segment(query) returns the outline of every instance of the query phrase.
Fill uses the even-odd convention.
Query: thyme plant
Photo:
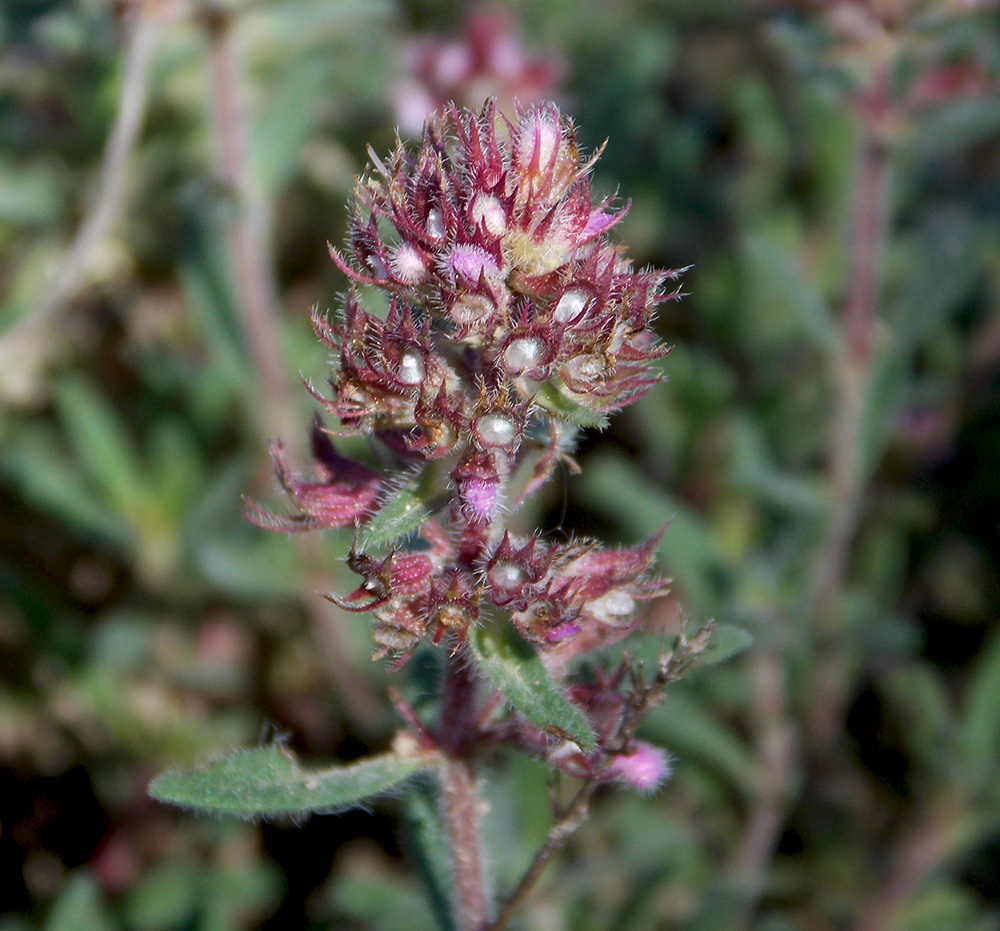
[[[398,671],[423,643],[438,647],[444,686],[432,721],[394,695],[405,724],[389,752],[342,767],[306,772],[283,747],[263,747],[215,761],[196,773],[162,775],[151,787],[156,798],[194,808],[253,816],[336,810],[363,802],[426,769],[436,775],[441,823],[450,851],[450,922],[464,931],[501,927],[547,862],[580,822],[598,785],[616,782],[651,791],[669,774],[666,753],[635,738],[644,715],[708,643],[708,628],[661,651],[651,669],[626,658],[602,665],[600,652],[643,625],[643,605],[668,591],[653,569],[659,536],[633,549],[610,549],[589,538],[558,542],[517,529],[518,508],[563,465],[576,472],[571,450],[580,429],[604,426],[609,416],[642,396],[661,377],[655,364],[667,352],[651,328],[658,304],[676,298],[679,271],[639,270],[609,237],[625,210],[592,197],[588,175],[598,155],[582,158],[572,124],[551,103],[522,108],[509,120],[491,102],[478,114],[451,106],[430,117],[415,152],[401,144],[383,161],[370,148],[371,170],[357,182],[350,208],[349,246],[330,255],[351,282],[337,320],[314,313],[315,331],[337,360],[326,392],[309,387],[335,425],[317,417],[312,428],[313,480],[297,478],[278,443],[271,448],[276,471],[295,511],[276,515],[249,501],[247,515],[261,527],[281,531],[355,528],[347,563],[359,580],[354,592],[326,596],[345,611],[372,616],[376,654]],[[578,780],[577,794],[556,810],[552,831],[520,884],[500,907],[486,881],[481,844],[481,751],[503,745],[531,755]],[[330,437],[367,436],[378,446],[384,469],[343,457]],[[385,295],[385,315],[373,310],[377,293]]]

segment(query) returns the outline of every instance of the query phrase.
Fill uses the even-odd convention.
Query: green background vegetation
[[[674,756],[674,779],[652,799],[609,789],[518,919],[519,928],[726,931],[980,931],[1000,927],[1000,200],[1000,14],[992,3],[926,2],[543,2],[505,6],[530,55],[562,63],[554,95],[576,119],[586,148],[608,140],[595,188],[633,201],[619,235],[639,264],[685,267],[685,301],[666,305],[658,328],[674,348],[663,364],[668,381],[579,447],[582,474],[557,484],[536,515],[549,528],[635,544],[672,519],[660,556],[677,589],[659,615],[740,624],[755,635],[751,651],[680,683],[643,729]],[[6,0],[0,12],[0,916],[0,929],[432,929],[437,925],[406,843],[428,846],[425,797],[379,803],[371,811],[266,825],[194,817],[150,801],[144,789],[156,772],[279,736],[308,760],[343,761],[386,748],[398,723],[385,692],[390,681],[420,699],[422,657],[398,674],[372,663],[366,619],[342,614],[312,593],[347,590],[349,532],[291,539],[257,530],[241,517],[240,494],[275,501],[266,440],[279,434],[300,466],[312,405],[297,376],[323,381],[327,361],[307,322],[311,306],[336,308],[344,280],[326,258],[325,241],[343,241],[346,200],[369,141],[379,153],[390,147],[409,43],[416,33],[461,34],[462,5],[384,0],[292,0],[224,5]],[[501,889],[516,881],[549,824],[544,771],[532,761],[499,758],[489,788],[492,871]],[[146,69],[146,111],[135,144],[115,163],[104,150],[138,69]],[[100,234],[76,240],[98,203],[113,207]],[[150,45],[136,51],[137,21]]]

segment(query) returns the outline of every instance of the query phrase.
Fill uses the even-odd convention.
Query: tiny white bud
[[[397,278],[406,284],[418,284],[426,277],[427,267],[419,251],[413,246],[404,244],[398,248],[391,261],[392,268]]]
[[[584,292],[577,290],[571,290],[564,293],[559,299],[556,305],[553,316],[556,323],[565,324],[576,319],[584,309],[588,300],[588,295]]]
[[[421,354],[414,350],[406,350],[401,356],[398,368],[397,376],[402,383],[409,385],[420,385],[425,378],[425,366]]]
[[[487,231],[496,236],[500,235],[506,231],[507,225],[506,214],[500,201],[495,197],[491,195],[480,193],[474,200],[471,212],[473,220],[477,225],[483,224]]]
[[[442,212],[437,208],[433,208],[428,211],[426,227],[428,234],[436,239],[444,238],[446,232],[444,224]]]
[[[487,298],[473,294],[465,294],[453,303],[450,309],[450,314],[455,323],[461,326],[476,324],[487,319],[494,308]]]
[[[511,341],[503,352],[503,361],[508,371],[512,374],[519,374],[536,366],[543,354],[543,347],[540,341],[533,337],[520,337]]]
[[[531,167],[537,170],[546,170],[551,164],[561,140],[561,129],[556,123],[534,114],[522,125],[518,139],[518,154],[520,166]],[[533,161],[537,153],[537,163]]]
[[[514,439],[516,428],[513,421],[501,415],[492,414],[483,417],[476,423],[476,432],[481,443],[487,447],[499,447],[506,446]]]
[[[598,380],[604,375],[606,368],[605,360],[598,354],[586,354],[571,359],[566,366],[567,373],[576,380],[589,382]]]
[[[613,625],[620,622],[632,613],[635,607],[634,598],[622,589],[613,589],[604,595],[588,604],[589,611],[600,621]]]
[[[504,590],[513,590],[519,588],[525,580],[525,572],[520,566],[512,562],[502,561],[494,565],[489,571],[489,580],[497,587]]]

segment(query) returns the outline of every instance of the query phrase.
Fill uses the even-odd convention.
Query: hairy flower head
[[[356,547],[349,565],[363,580],[355,593],[334,601],[350,610],[372,612],[379,652],[405,655],[425,637],[461,642],[470,625],[499,611],[511,618],[524,638],[563,659],[622,636],[633,627],[637,602],[660,593],[664,584],[650,576],[656,541],[634,550],[606,550],[589,541],[550,546],[537,536],[516,540],[505,529],[504,515],[543,483],[561,460],[575,468],[567,450],[579,428],[603,425],[608,415],[642,396],[660,377],[653,363],[666,352],[651,327],[658,304],[675,296],[676,271],[636,270],[622,248],[608,238],[625,211],[591,194],[590,171],[597,156],[582,157],[573,124],[551,103],[523,107],[509,120],[491,102],[479,114],[449,106],[431,116],[415,149],[400,142],[385,160],[370,150],[370,169],[357,182],[350,204],[349,238],[344,251],[330,248],[332,259],[351,281],[339,319],[313,318],[318,335],[335,353],[328,395],[314,392],[343,430],[373,437],[398,460],[400,473],[430,477],[420,486],[435,489],[419,502],[423,523],[378,540],[391,543],[419,529],[424,552],[394,551],[379,559]],[[359,464],[346,465],[324,444],[328,481],[308,484],[294,480],[278,450],[279,475],[302,516],[279,521],[278,528],[368,524],[382,531],[381,509],[390,507],[393,487]],[[387,313],[375,313],[363,289],[376,289],[386,295]]]

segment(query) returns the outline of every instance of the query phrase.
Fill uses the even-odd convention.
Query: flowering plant
[[[362,801],[425,769],[438,772],[443,829],[451,843],[453,913],[460,928],[499,927],[520,894],[497,917],[481,865],[476,770],[478,748],[503,743],[534,755],[583,782],[522,884],[522,892],[581,817],[597,785],[615,781],[648,790],[660,785],[669,768],[663,751],[634,740],[641,718],[707,644],[709,629],[679,639],[648,673],[627,658],[612,670],[582,669],[579,659],[621,639],[641,624],[640,605],[668,590],[652,569],[659,536],[633,549],[608,549],[589,539],[554,543],[517,527],[518,507],[549,480],[560,463],[577,472],[570,450],[580,428],[604,425],[609,415],[642,396],[661,377],[652,364],[666,353],[651,327],[657,305],[676,296],[679,271],[637,270],[609,235],[625,211],[591,196],[589,172],[597,156],[582,160],[571,123],[550,103],[523,108],[509,120],[491,102],[478,114],[450,107],[431,116],[415,153],[400,144],[386,161],[370,150],[372,169],[355,186],[347,252],[329,251],[351,283],[339,321],[315,313],[315,330],[337,359],[327,392],[309,388],[338,425],[328,429],[317,416],[312,433],[315,479],[296,478],[280,445],[271,447],[277,473],[295,511],[277,515],[249,502],[248,517],[262,527],[283,531],[354,527],[348,565],[360,581],[354,592],[326,596],[346,611],[373,615],[376,650],[398,670],[425,641],[441,648],[446,671],[437,721],[429,724],[396,695],[406,726],[388,754],[330,770],[305,773],[283,748],[264,748],[217,761],[198,773],[163,775],[152,788],[158,798],[199,808],[259,815],[336,809]],[[384,472],[341,456],[330,436],[369,436],[393,463]],[[371,295],[385,294],[385,316],[374,311]]]

